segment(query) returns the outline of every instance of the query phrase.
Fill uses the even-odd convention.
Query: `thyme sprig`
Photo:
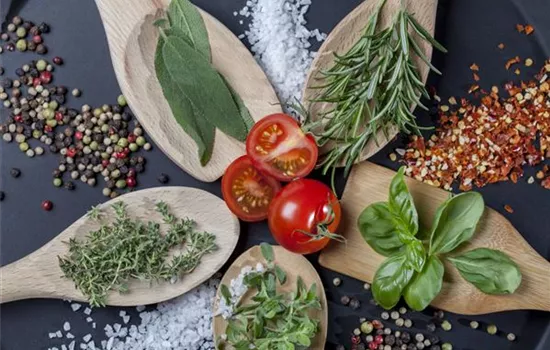
[[[169,227],[166,234],[162,234],[160,224],[152,221],[143,222],[129,216],[124,202],[120,201],[111,206],[116,216],[113,224],[102,224],[98,230],[90,232],[84,240],[71,239],[68,243],[69,253],[63,257],[59,257],[59,264],[65,276],[73,280],[77,289],[87,296],[92,307],[105,305],[108,292],[114,290],[124,293],[129,292],[129,282],[133,279],[155,282],[164,281],[174,282],[182,275],[192,272],[198,265],[204,255],[216,250],[215,236],[209,233],[197,231],[193,219],[179,219],[170,212],[167,203],[158,202],[155,209],[163,216],[163,220]],[[99,207],[94,207],[87,215],[93,220],[99,220],[103,216]],[[171,250],[185,244],[185,251],[169,259]]]
[[[377,32],[380,13],[387,0],[382,0],[376,11],[372,14],[368,21],[362,36],[348,52],[342,55],[335,54],[333,67],[320,72],[321,85],[310,87],[319,90],[319,94],[311,103],[329,103],[329,109],[318,116],[318,120],[305,127],[315,134],[320,147],[334,142],[334,147],[320,159],[319,165],[325,174],[332,168],[334,174],[335,168],[344,164],[346,176],[370,141],[378,142],[376,138],[378,132],[383,132],[386,138],[389,138],[391,128],[396,127],[401,131],[407,133],[419,133],[422,128],[417,125],[415,117],[411,111],[411,107],[416,105],[427,110],[420,100],[422,96],[429,97],[416,64],[413,60],[413,54],[417,56],[433,71],[440,74],[423,52],[413,33],[442,52],[447,52],[416,20],[406,9],[403,3],[389,27]]]

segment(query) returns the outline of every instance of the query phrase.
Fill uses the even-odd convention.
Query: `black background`
[[[519,78],[503,68],[506,60],[516,55],[535,59],[535,66],[529,71],[522,67],[522,78],[529,79],[550,55],[550,0],[440,0],[438,14],[437,38],[450,50],[448,55],[435,54],[434,61],[444,74],[442,78],[430,77],[430,84],[436,87],[441,97],[463,96],[471,81],[470,63],[476,62],[481,68],[482,86],[486,89]],[[6,198],[0,205],[0,265],[6,265],[30,253],[51,239],[82,215],[92,206],[104,201],[100,187],[92,188],[81,184],[73,194],[51,186],[51,172],[57,164],[56,158],[50,155],[28,160],[14,145],[0,142],[0,189],[6,192]],[[3,17],[9,10],[9,17],[19,14],[28,20],[51,23],[52,33],[44,37],[50,49],[49,57],[62,56],[67,64],[55,71],[56,82],[81,89],[84,93],[80,100],[70,99],[69,103],[76,108],[85,103],[95,106],[115,102],[120,91],[111,64],[103,28],[94,2],[89,0],[0,0]],[[68,303],[55,300],[28,300],[1,305],[1,350],[31,350],[59,346],[59,342],[48,339],[48,333],[61,329],[65,320],[71,322],[73,334],[79,337],[91,332],[98,343],[103,337],[103,328],[106,323],[120,322],[118,315],[120,308],[95,309],[92,316],[97,323],[95,332],[86,322],[83,312],[73,313]],[[469,317],[447,314],[454,327],[451,332],[437,331],[441,338],[454,344],[455,349],[514,349],[541,350],[550,348],[550,313],[516,311],[475,317],[477,321],[494,323],[504,332],[515,332],[519,338],[514,344],[507,341],[504,334],[490,336],[481,330],[475,331],[468,328]],[[537,185],[527,185],[524,178],[519,184],[503,183],[489,186],[481,190],[487,205],[505,214],[515,226],[542,256],[550,259],[550,192]],[[358,317],[379,317],[381,310],[369,304],[370,294],[362,291],[362,282],[346,278],[339,289],[332,286],[333,272],[319,268],[319,272],[327,290],[330,323],[327,348],[338,342],[349,345],[350,333],[358,324]],[[163,171],[171,176],[171,184],[199,187],[220,195],[219,183],[204,184],[188,176],[158,150],[146,154],[148,161],[146,173],[139,178],[140,188],[157,186],[156,176]],[[361,1],[357,0],[314,0],[308,15],[309,27],[328,32]],[[233,13],[244,6],[245,0],[194,0],[197,4],[215,16],[238,35],[244,30]],[[249,225],[243,224],[237,255],[247,247],[272,239],[265,223]],[[13,76],[15,68],[35,58],[30,54],[4,53],[0,57],[7,76]],[[374,162],[396,169],[398,164],[389,162],[387,155],[404,140],[399,139],[375,156]],[[353,312],[337,303],[343,294],[357,297],[363,302],[360,310]],[[411,315],[417,330],[423,331],[434,310]],[[531,23],[537,31],[530,37],[518,34],[514,29],[516,23]],[[41,211],[40,204],[43,199],[51,199],[56,206],[52,212]],[[21,168],[23,175],[18,180],[8,176],[11,167]],[[422,125],[433,125],[434,121],[419,113]],[[510,215],[502,210],[505,204],[511,205],[516,212]],[[140,321],[134,309],[128,308],[133,323]],[[507,45],[502,52],[496,48],[501,41]],[[534,175],[535,169],[528,169],[526,176]],[[345,184],[342,178],[338,186],[341,192]],[[2,119],[8,114],[2,109]]]

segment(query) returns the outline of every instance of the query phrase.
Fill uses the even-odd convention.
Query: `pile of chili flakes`
[[[550,61],[547,61],[543,69],[536,77],[536,81],[515,85],[511,83],[504,85],[508,97],[499,97],[499,88],[493,87],[490,92],[480,90],[481,103],[475,105],[463,98],[456,106],[456,110],[451,110],[446,106],[440,110],[440,125],[428,140],[414,135],[402,157],[407,165],[406,174],[429,184],[451,191],[453,182],[458,182],[462,191],[472,190],[473,186],[482,187],[488,184],[509,180],[515,183],[524,175],[523,166],[527,164],[531,166],[540,165],[546,158],[550,158],[550,85],[547,80],[550,73]],[[535,175],[545,189],[550,189],[550,167],[546,165]],[[531,176],[527,182],[534,183],[535,179]]]

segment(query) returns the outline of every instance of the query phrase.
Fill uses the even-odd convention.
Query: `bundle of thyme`
[[[267,262],[267,268],[260,272],[253,272],[246,275],[244,283],[248,289],[256,291],[250,303],[243,304],[237,303],[233,313],[227,324],[225,342],[221,337],[216,340],[218,349],[224,349],[227,343],[236,349],[289,350],[311,348],[312,341],[319,329],[319,321],[310,317],[309,312],[315,309],[322,309],[315,283],[308,288],[300,277],[298,277],[296,291],[288,293],[277,293],[277,281],[282,286],[286,281],[286,273],[279,266],[274,263],[274,253],[272,247],[268,244],[262,242],[261,251]],[[219,289],[228,306],[231,302],[231,294],[228,287],[222,284]]]
[[[112,205],[115,215],[115,221],[111,224],[102,224],[98,230],[90,232],[83,241],[72,239],[68,242],[69,252],[65,257],[59,257],[60,267],[66,277],[72,279],[79,290],[88,298],[91,306],[104,306],[108,292],[113,289],[123,293],[129,292],[128,284],[131,279],[175,282],[179,276],[192,272],[199,265],[202,256],[216,250],[215,235],[205,232],[200,232],[195,229],[195,221],[188,219],[179,219],[170,213],[167,203],[159,202],[155,208],[163,217],[163,221],[170,226],[166,234],[161,233],[160,224],[155,222],[144,222],[128,217],[125,203],[121,201]],[[185,244],[185,251],[169,260],[170,250]],[[88,215],[91,219],[100,220],[103,215],[98,208],[93,208]]]
[[[386,2],[382,0],[376,11],[370,17],[362,36],[348,52],[341,56],[335,54],[334,64],[330,69],[320,72],[323,85],[311,87],[320,90],[319,94],[311,103],[330,103],[330,109],[320,114],[318,120],[305,127],[315,133],[319,146],[323,146],[330,142],[336,145],[318,162],[324,174],[344,163],[346,176],[354,163],[358,160],[369,141],[376,140],[376,135],[380,130],[388,139],[390,127],[396,127],[401,131],[408,133],[419,133],[422,128],[417,125],[415,117],[410,108],[415,105],[428,109],[419,101],[422,96],[429,98],[417,66],[413,60],[413,52],[436,73],[441,74],[432,64],[423,52],[413,34],[409,32],[409,28],[421,38],[442,52],[447,52],[416,20],[407,10],[403,1],[391,25],[385,29],[377,31],[380,13]]]

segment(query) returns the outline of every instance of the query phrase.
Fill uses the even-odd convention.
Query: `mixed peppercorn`
[[[0,53],[4,50],[12,52],[16,50],[22,52],[27,51],[32,51],[42,55],[47,53],[48,49],[44,42],[43,35],[49,33],[51,29],[47,23],[35,24],[33,22],[25,20],[19,16],[15,16],[12,20],[6,27],[7,31],[0,34],[0,38],[4,44],[0,49]]]

